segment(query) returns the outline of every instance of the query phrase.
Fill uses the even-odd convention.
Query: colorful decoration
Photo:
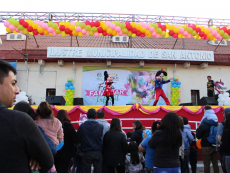
[[[195,39],[211,40],[215,41],[216,40],[220,41],[223,39],[227,40],[230,39],[230,27],[213,27],[186,24],[182,25],[172,24],[155,23],[133,22],[126,21],[126,22],[115,21],[109,22],[111,21],[99,21],[73,22],[75,21],[67,22],[62,21],[60,22],[55,22],[49,21],[47,24],[42,21],[37,21],[27,20],[21,19],[18,21],[13,18],[8,19],[10,20],[4,22],[4,27],[5,25],[7,33],[18,33],[34,35],[49,35],[66,37],[67,35],[72,36],[80,36],[86,35],[98,37],[101,36],[113,36],[120,35],[118,36],[147,37],[154,37],[158,38],[162,37],[166,38],[170,37],[179,38],[187,38],[189,39],[193,37]]]
[[[220,106],[226,105],[230,105],[230,100],[229,93],[227,92],[220,94],[218,96],[217,102],[218,100],[218,105],[222,105]]]
[[[178,76],[177,78],[173,77],[173,81],[171,81],[171,91],[172,89],[171,96],[171,105],[176,106],[178,106],[181,100],[180,101],[180,96],[181,90],[179,89],[181,86],[181,81],[180,83]]]
[[[67,106],[71,106],[73,105],[73,101],[75,89],[75,86],[74,88],[72,81],[73,83],[73,79],[68,78],[67,81],[67,83],[65,85],[65,90],[66,96],[64,97],[66,101],[65,105]]]
[[[218,93],[219,94],[224,93],[225,90],[227,90],[227,88],[224,84],[224,82],[222,82],[221,80],[219,81],[214,82],[215,89]]]

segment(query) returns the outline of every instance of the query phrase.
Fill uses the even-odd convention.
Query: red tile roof
[[[148,38],[134,37],[132,40],[132,48],[153,49],[174,49],[179,49],[183,50],[183,39],[177,39],[177,43],[175,38],[169,37],[171,38],[156,38],[152,37]],[[64,37],[56,36],[58,37],[39,35],[35,37],[39,46],[38,48],[33,36],[29,35],[27,45],[27,50],[45,50],[49,47],[71,47],[71,36]],[[127,48],[131,46],[131,44],[125,43],[114,43],[111,41],[111,37],[107,36],[97,37],[84,36],[82,37],[77,37],[78,41],[77,43],[76,37],[72,37],[72,47],[78,47],[78,46],[78,42],[80,47],[104,47],[123,48]],[[185,50],[197,50],[214,51],[217,46],[209,45],[206,40],[198,40],[191,38],[193,39],[184,39]],[[25,49],[25,41],[6,41],[6,35],[2,35],[1,38],[3,43],[0,47],[0,51],[3,50],[13,50],[15,49],[20,51]],[[214,53],[217,54],[230,54],[230,41],[227,46],[219,46]],[[174,46],[175,43],[175,48]]]

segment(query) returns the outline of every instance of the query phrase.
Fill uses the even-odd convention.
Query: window
[[[54,88],[47,88],[46,91],[46,96],[56,96],[56,89]]]
[[[199,90],[191,90],[191,101],[193,105],[198,105],[198,101],[200,98]]]

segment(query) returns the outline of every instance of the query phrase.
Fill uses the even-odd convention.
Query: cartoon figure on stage
[[[170,82],[171,79],[172,81],[172,78],[170,78],[170,79],[166,81],[164,80],[164,76],[167,76],[167,71],[166,73],[164,69],[162,69],[160,70],[156,73],[155,82],[155,96],[156,98],[154,103],[153,106],[157,106],[156,105],[158,101],[160,96],[163,98],[167,105],[170,105],[170,103],[163,90],[162,87],[163,84]]]
[[[105,84],[106,86],[104,91],[103,96],[106,96],[106,106],[108,106],[109,97],[113,98],[112,99],[112,104],[114,107],[114,97],[113,93],[114,95],[112,88],[112,84],[116,82],[113,82],[113,79],[107,72],[106,70],[104,73],[104,78]]]

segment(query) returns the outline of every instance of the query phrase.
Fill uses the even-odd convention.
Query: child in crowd
[[[46,102],[41,102],[37,110],[37,113],[40,117],[41,118],[35,121],[38,126],[39,126],[55,145],[56,146],[63,141],[63,131],[61,122],[56,118],[53,116],[53,112],[51,106]],[[50,171],[52,173],[56,172],[56,169],[54,165],[53,166]]]
[[[132,132],[130,131],[128,132],[127,133],[127,142],[130,143],[131,141]]]
[[[205,122],[206,123],[211,125],[215,125],[214,126],[218,124],[218,118],[215,113],[212,109],[211,106],[207,105],[204,107],[204,114],[202,120],[201,118],[201,123]]]
[[[193,140],[190,144],[190,151],[189,158],[191,167],[192,173],[196,173],[197,165],[198,149],[196,145],[196,140]],[[194,139],[196,139],[196,137],[194,133],[192,132],[193,137],[194,135]]]
[[[138,146],[136,142],[132,141],[132,143],[131,141],[128,147],[128,154],[126,154],[126,158],[125,162],[126,172],[132,173],[136,173],[142,170],[143,168],[142,163],[146,162],[145,161],[143,154],[143,153],[138,151]]]

